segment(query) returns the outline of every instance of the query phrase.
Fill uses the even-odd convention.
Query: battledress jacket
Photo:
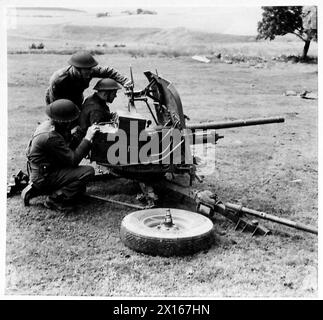
[[[108,106],[105,101],[100,98],[96,93],[95,93],[86,98],[82,106],[82,110],[79,119],[79,124],[81,129],[84,134],[86,133],[88,127],[95,123],[106,122],[111,121],[111,115],[110,110]]]
[[[35,171],[37,176],[39,169],[46,166],[50,172],[62,168],[72,167],[77,167],[81,160],[86,156],[89,151],[91,146],[91,142],[85,139],[82,140],[75,150],[73,150],[69,147],[68,142],[61,134],[55,131],[55,127],[49,119],[38,126],[28,145],[26,154],[33,173]]]
[[[92,78],[110,78],[114,80],[123,85],[129,80],[120,74],[113,68],[109,67],[96,66],[91,69],[91,74],[89,79],[83,79],[79,74],[75,73],[72,66],[68,66],[57,71],[52,75],[49,82],[49,86],[46,92],[46,103],[49,104],[56,100],[61,99],[66,99],[70,100],[76,104],[80,109],[84,98],[83,93],[85,89],[89,87],[89,84]]]

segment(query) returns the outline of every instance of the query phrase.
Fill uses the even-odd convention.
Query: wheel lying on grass
[[[153,255],[167,256],[182,255],[187,255],[195,253],[199,251],[207,249],[213,244],[214,240],[213,224],[210,219],[197,213],[184,210],[174,209],[156,208],[133,212],[125,217],[122,222],[120,231],[121,239],[126,246],[138,252]]]

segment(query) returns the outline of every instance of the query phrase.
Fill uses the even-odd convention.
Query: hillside
[[[139,28],[167,28],[171,29],[181,27],[204,32],[245,35],[256,35],[257,22],[260,16],[260,7],[249,8],[245,7],[241,8],[231,8],[199,7],[195,8],[185,7],[167,7],[149,8],[157,14],[134,14],[139,7],[123,8],[113,8],[108,5],[105,7],[93,7],[72,9],[52,7],[39,8],[35,7],[26,7],[23,9],[12,7],[7,14],[13,20],[14,26],[41,25],[45,26],[59,24],[112,27]],[[108,11],[109,15],[98,18],[98,13],[107,13]],[[46,16],[44,16],[44,10],[46,10]],[[148,9],[144,7],[140,10]]]
[[[97,53],[125,53],[134,56],[160,55],[174,57],[201,54],[207,55],[218,54],[232,56],[263,57],[268,59],[282,55],[300,55],[303,47],[303,42],[292,35],[277,38],[273,41],[256,41],[255,36],[245,36],[197,31],[182,27],[174,28],[161,28],[117,27],[90,25],[78,25],[63,23],[64,24],[32,25],[21,25],[7,30],[8,41],[7,45],[8,53],[47,53],[70,54],[81,49],[91,50]],[[310,56],[317,57],[317,43],[312,41],[309,52]],[[45,49],[30,51],[31,44],[43,44]]]
[[[95,53],[124,53],[133,56],[159,55],[172,57],[192,55],[238,56],[261,57],[268,59],[282,55],[300,55],[304,44],[293,35],[278,37],[273,41],[256,41],[256,29],[261,11],[261,7],[209,8],[204,7],[192,8],[188,7],[176,8],[165,8],[159,7],[155,15],[128,14],[126,8],[104,8],[94,7],[89,10],[81,7],[76,9],[49,7],[22,7],[17,10],[13,9],[8,11],[7,48],[9,53],[48,53],[69,54],[81,49],[90,50]],[[309,55],[317,57],[317,43],[311,43]],[[110,14],[98,19],[97,12],[107,12]],[[29,50],[38,46],[44,49],[31,51]],[[47,10],[45,16],[43,10]]]
[[[15,36],[20,36],[24,38],[28,37],[31,39],[37,38],[52,39],[58,39],[66,41],[71,40],[76,40],[86,42],[88,41],[115,42],[139,43],[174,44],[192,44],[225,43],[246,42],[255,41],[255,37],[251,36],[228,35],[224,34],[193,31],[183,27],[169,29],[155,28],[129,28],[115,27],[93,26],[87,26],[63,24],[46,25],[40,26],[36,25],[24,26],[8,30],[8,39],[10,44],[10,37]]]
[[[31,11],[29,10],[36,11],[34,10],[41,11],[57,11],[80,12],[85,12],[84,10],[72,9],[68,8],[56,7],[17,7],[17,10],[26,10]]]

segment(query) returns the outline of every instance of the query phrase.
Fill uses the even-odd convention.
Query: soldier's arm
[[[93,77],[102,78],[110,78],[114,80],[124,86],[127,82],[130,82],[130,80],[126,77],[120,74],[118,71],[111,67],[107,67],[97,66],[92,69],[92,75]]]
[[[107,112],[105,112],[101,110],[94,110],[89,113],[89,119],[90,125],[97,123],[97,124],[102,122],[106,122],[110,120]]]
[[[69,143],[69,147],[73,150],[79,145],[86,132],[83,131],[79,125],[75,127],[74,127],[71,132],[71,138]]]
[[[87,114],[86,114],[82,111],[79,118],[79,125],[81,129],[82,135],[84,136],[86,132],[87,128]]]
[[[48,153],[52,158],[54,163],[60,166],[64,167],[73,166],[73,167],[77,166],[86,155],[89,151],[91,146],[91,142],[85,139],[83,139],[77,147],[73,150],[69,147],[61,135],[53,135],[49,137],[47,142],[46,147]]]
[[[59,78],[52,80],[48,89],[46,101],[47,99],[49,103],[51,103],[56,100],[60,99],[64,99],[66,96],[64,83],[64,79],[60,78]]]

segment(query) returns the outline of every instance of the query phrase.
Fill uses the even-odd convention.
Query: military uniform
[[[91,69],[91,75],[89,79],[84,79],[79,75],[75,72],[72,66],[68,66],[59,70],[54,73],[50,79],[50,84],[46,92],[46,103],[49,104],[56,100],[61,99],[66,99],[70,100],[76,104],[80,109],[84,98],[83,93],[85,89],[89,87],[89,84],[92,78],[111,78],[123,85],[129,80],[125,77],[120,74],[114,69],[110,67],[105,68],[100,66],[96,66]]]
[[[82,106],[82,110],[79,119],[79,123],[81,130],[85,133],[88,127],[95,123],[106,122],[110,121],[112,116],[109,108],[105,101],[99,97],[97,93],[95,93],[86,98]]]
[[[51,120],[47,120],[38,126],[29,143],[27,149],[28,169],[31,182],[39,194],[46,193],[53,193],[53,195],[62,196],[67,200],[71,200],[79,194],[85,191],[86,184],[94,174],[94,169],[90,166],[78,166],[83,157],[85,157],[90,150],[91,142],[84,138],[75,150],[69,149],[67,138],[55,130],[55,125],[53,125]]]

